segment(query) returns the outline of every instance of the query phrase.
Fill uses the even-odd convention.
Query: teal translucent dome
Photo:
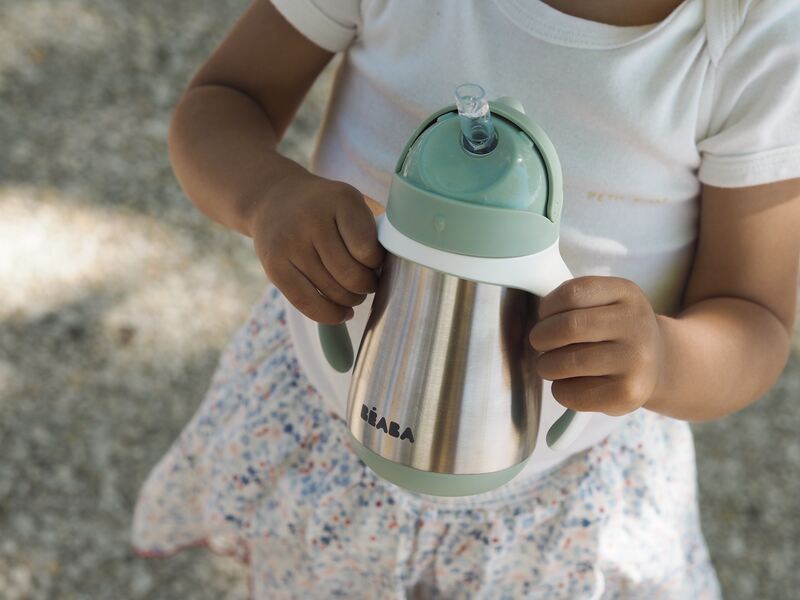
[[[548,196],[548,183],[546,167],[533,142],[524,131],[501,117],[494,115],[493,122],[498,139],[496,147],[489,153],[482,155],[470,154],[461,143],[461,130],[457,112],[450,112],[441,116],[416,139],[406,155],[399,175],[414,185],[449,198],[475,204],[521,210],[544,214]]]

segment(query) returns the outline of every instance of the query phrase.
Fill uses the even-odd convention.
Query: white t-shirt
[[[800,0],[686,0],[659,24],[620,28],[567,15],[538,0],[272,0],[275,6],[295,28],[319,46],[345,55],[337,73],[326,116],[312,161],[312,170],[325,177],[346,181],[380,202],[386,202],[392,169],[408,137],[428,114],[451,101],[453,89],[462,82],[480,83],[491,97],[513,96],[522,101],[528,115],[545,130],[559,154],[564,176],[564,201],[560,243],[563,258],[575,275],[610,275],[628,278],[642,287],[658,313],[676,313],[692,262],[697,235],[700,182],[721,187],[746,187],[800,176]],[[316,337],[316,325],[287,304],[290,327],[299,358],[311,381],[338,414],[345,415],[348,375],[337,374],[325,364]],[[561,411],[546,385],[540,438],[529,469],[541,470],[602,439],[623,420],[596,413],[581,442],[561,454],[549,451],[541,436]],[[369,303],[363,304],[349,325],[356,344],[365,324]]]

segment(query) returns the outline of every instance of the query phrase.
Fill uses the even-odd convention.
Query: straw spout
[[[460,126],[462,133],[462,144],[465,150],[472,154],[483,155],[490,153],[497,145],[497,134],[492,123],[492,119],[485,91],[479,84],[466,83],[457,87],[454,93],[459,114]]]

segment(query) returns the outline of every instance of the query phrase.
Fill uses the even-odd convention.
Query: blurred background
[[[265,278],[247,240],[210,223],[184,198],[171,173],[165,146],[170,115],[186,81],[249,3],[245,0],[0,0],[0,595],[2,599],[140,598],[245,599],[245,572],[232,561],[194,549],[167,560],[138,560],[128,546],[131,513],[139,485],[191,416],[207,386],[221,348],[263,290]],[[720,422],[695,426],[704,531],[728,599],[797,598],[800,530],[800,360],[800,339],[795,335],[794,352],[781,381],[759,404]],[[329,87],[330,68],[311,92],[282,147],[300,163],[307,159]]]

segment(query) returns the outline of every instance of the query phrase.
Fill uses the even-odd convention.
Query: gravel
[[[0,365],[0,599],[149,598],[236,599],[247,597],[245,572],[238,564],[201,550],[189,550],[163,561],[136,559],[129,546],[130,515],[140,483],[192,414],[207,386],[219,352],[263,289],[265,278],[246,240],[212,224],[183,197],[171,174],[164,146],[170,113],[188,78],[247,5],[243,0],[209,0],[0,0]],[[800,440],[800,362],[796,340],[794,354],[781,381],[761,403],[723,421],[696,426],[703,523],[727,598],[790,598],[800,586],[797,545],[800,534]],[[329,71],[310,93],[284,144],[283,150],[301,162],[308,156],[330,81]]]

